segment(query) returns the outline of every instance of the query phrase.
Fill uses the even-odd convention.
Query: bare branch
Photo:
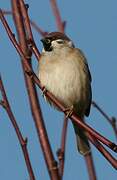
[[[99,141],[89,134],[88,137],[91,142],[101,153],[110,163],[116,170],[117,168],[117,160],[105,149]]]
[[[41,29],[43,28],[39,27],[39,25],[38,25],[33,21],[30,19],[30,23],[35,30],[43,37],[47,35],[49,33],[47,32]],[[3,14],[6,15],[12,15],[12,11],[8,10],[6,10],[2,9]]]
[[[91,152],[89,153],[85,156],[84,157],[87,167],[89,175],[90,180],[96,180],[97,178],[96,179],[96,174],[93,160],[92,153]]]
[[[30,20],[30,22],[33,28],[43,37],[47,35],[49,33],[47,32],[42,30],[34,21]]]
[[[62,21],[59,10],[57,4],[56,0],[50,0],[51,5],[53,12],[54,15],[56,20],[57,27],[59,31],[64,33],[64,31],[66,23],[64,22],[62,22]]]
[[[1,77],[0,78],[0,89],[2,96],[3,100],[1,101],[0,102],[0,106],[1,104],[6,111],[12,124],[18,138],[20,145],[21,146],[25,161],[27,168],[29,174],[30,180],[35,180],[35,178],[31,164],[27,148],[27,138],[24,139],[19,128],[16,120],[14,116],[8,101],[8,98],[7,98],[5,90],[3,84]]]
[[[27,40],[29,38],[28,35],[30,35],[25,33],[30,31],[28,30],[27,30],[24,23],[22,13],[23,15],[25,14],[26,16],[25,7],[24,9],[22,8],[20,2],[19,4],[19,0],[12,0],[12,6],[15,23],[17,30],[18,36],[20,43],[22,49],[25,54],[26,58],[27,57],[29,58],[22,59],[22,66],[24,71],[24,75],[26,83],[27,91],[29,96],[29,100],[32,114],[37,132],[40,142],[42,150],[45,160],[47,166],[48,172],[52,180],[60,180],[58,172],[57,163],[54,158],[52,151],[47,134],[44,123],[41,110],[40,107],[36,90],[35,85],[32,80],[31,76],[27,75],[25,72],[24,62],[26,62],[30,68],[31,69],[32,69],[31,64],[31,54],[29,53],[29,49],[27,46]],[[25,21],[27,20],[26,18]],[[31,35],[30,37],[32,38]],[[26,38],[27,36],[27,39]]]
[[[64,118],[62,133],[61,140],[61,145],[57,152],[57,154],[59,161],[59,170],[60,176],[62,179],[64,170],[65,156],[65,151],[66,141],[67,131],[68,123],[68,119],[65,115]]]

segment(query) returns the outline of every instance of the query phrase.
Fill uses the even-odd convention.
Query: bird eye
[[[51,40],[50,39],[46,39],[46,44],[52,43],[51,42]]]
[[[57,40],[58,45],[59,44],[63,44],[65,42],[62,40]]]

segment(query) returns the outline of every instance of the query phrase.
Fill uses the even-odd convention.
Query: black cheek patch
[[[44,50],[47,51],[52,51],[53,47],[52,49],[51,43],[47,43],[49,44],[44,44]]]

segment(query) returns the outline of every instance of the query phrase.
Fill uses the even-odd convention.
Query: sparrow
[[[50,33],[49,33],[42,39],[41,40],[43,44],[43,48],[40,59],[38,69],[38,77],[40,80],[41,84],[57,98],[64,106],[67,109],[72,107],[74,113],[76,113],[81,120],[84,121],[84,116],[89,116],[92,97],[91,84],[91,76],[86,58],[82,51],[78,48],[76,48],[70,38],[66,35],[60,32],[52,32]],[[75,131],[77,143],[78,150],[81,154],[85,156],[86,155],[90,152],[90,147],[87,136],[85,131],[79,127],[74,123],[73,122],[73,126]],[[53,106],[52,102],[48,99],[46,100]]]

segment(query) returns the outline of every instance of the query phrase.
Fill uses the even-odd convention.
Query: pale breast
[[[64,53],[60,53],[59,57],[58,55],[57,55],[53,57],[52,53],[49,58],[45,55],[41,57],[39,68],[39,78],[43,86],[44,86],[51,92],[67,107],[69,107],[75,104],[77,104],[81,102],[81,101],[85,103],[86,101],[86,91],[85,91],[87,84],[87,79],[86,75],[83,70],[82,63],[81,64],[78,56],[69,54],[69,56]]]

